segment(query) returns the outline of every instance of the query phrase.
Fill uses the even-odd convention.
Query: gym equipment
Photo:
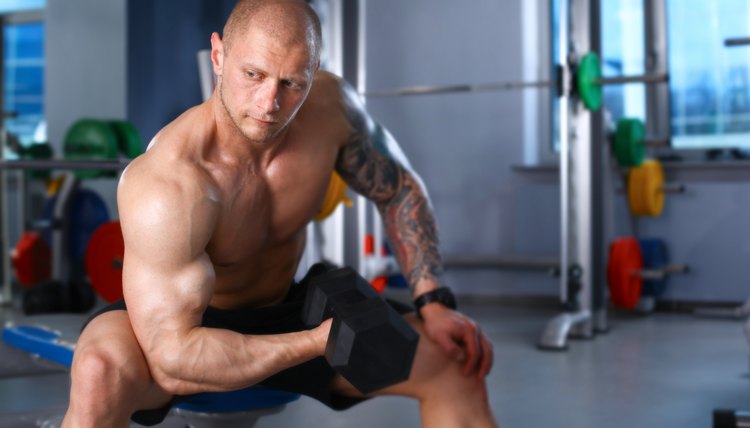
[[[69,128],[64,139],[64,154],[66,160],[117,160],[120,153],[130,158],[134,158],[143,153],[142,142],[138,131],[133,124],[127,121],[119,120],[106,121],[94,119],[80,119]],[[76,175],[82,179],[93,178],[105,176],[114,176],[114,172],[108,168],[99,170],[86,168],[87,169],[75,169]]]
[[[67,223],[67,254],[75,260],[84,257],[90,239],[95,230],[110,219],[106,203],[94,190],[77,187],[69,201],[68,213],[66,217],[69,221]],[[52,226],[45,229],[42,235],[47,243],[51,243],[53,230],[63,226],[55,224],[52,220],[54,210],[57,200],[57,196],[47,199],[43,208],[43,214],[44,222]]]
[[[334,270],[311,279],[303,309],[303,321],[308,326],[316,326],[333,315],[333,322],[324,355],[331,366],[361,392],[365,394],[408,379],[417,347],[419,336],[399,314],[377,295],[368,282],[352,269],[347,267]]]
[[[257,386],[241,390],[226,392],[213,392],[198,394],[185,401],[174,406],[178,414],[184,414],[195,413],[208,414],[251,411],[282,406],[299,398],[300,394],[274,390]],[[70,368],[72,362],[75,345],[63,339],[61,333],[42,326],[22,325],[15,325],[9,322],[3,329],[3,341],[7,344]]]
[[[129,158],[134,159],[143,153],[142,140],[136,127],[131,122],[122,120],[111,120],[108,123],[114,131],[117,137],[119,151]]]
[[[112,221],[104,224],[97,229],[92,236],[86,253],[85,260],[86,271],[92,286],[99,296],[110,303],[123,299],[122,270],[124,255],[124,242],[119,221]]]
[[[588,52],[582,56],[574,73],[571,86],[588,110],[595,111],[601,108],[602,100],[602,86],[630,83],[663,83],[669,80],[668,74],[649,74],[608,78],[602,77],[601,68],[601,62],[597,54],[593,52]],[[392,97],[463,92],[481,92],[530,88],[554,88],[560,94],[564,85],[562,81],[562,71],[559,66],[554,80],[504,82],[481,84],[466,84],[442,86],[414,86],[391,90],[369,91],[362,94],[367,97]]]
[[[613,153],[620,166],[625,167],[636,167],[641,165],[646,158],[646,147],[661,147],[669,145],[669,139],[645,139],[645,127],[643,123],[640,119],[630,118],[623,118],[617,121],[616,130],[612,139],[612,145]]]
[[[119,144],[117,135],[112,126],[105,122],[93,119],[80,119],[69,128],[64,139],[64,158],[71,160],[116,160],[119,152]],[[102,175],[102,171],[94,170],[75,170],[76,175],[81,179],[94,178],[98,177]]]
[[[51,271],[50,280],[42,282],[24,290],[22,296],[22,309],[27,314],[34,314],[58,312],[85,312],[92,308],[95,303],[95,296],[87,282],[77,271],[79,260],[71,254],[72,250],[67,243],[77,240],[71,235],[72,227],[67,227],[71,212],[71,201],[77,193],[79,182],[74,173],[67,173],[51,209],[50,219],[47,226],[51,231]],[[81,265],[79,271],[83,270]]]
[[[51,252],[49,247],[42,237],[38,232],[28,231],[23,233],[15,247],[11,252],[11,261],[15,271],[18,282],[25,287],[30,287],[39,282],[44,281],[49,279],[51,274]]]
[[[353,203],[346,195],[346,185],[342,178],[334,171],[332,171],[324,201],[319,212],[314,218],[315,221],[320,221],[331,215],[339,203],[343,203],[347,207],[351,207]]]
[[[370,284],[376,292],[381,293],[383,292],[387,285],[388,280],[387,276],[383,275],[378,275],[370,280]],[[364,252],[365,256],[372,257],[375,253],[375,246],[374,239],[373,235],[369,234],[365,238],[365,242],[364,244],[365,248]],[[382,256],[386,256],[385,252],[384,250]]]
[[[610,246],[607,276],[612,303],[617,307],[631,310],[636,308],[640,299],[644,295],[658,297],[662,295],[666,287],[668,275],[672,273],[684,273],[689,271],[688,265],[669,264],[664,241],[653,239],[641,241],[645,244],[648,261],[644,262],[644,252],[641,247],[641,242],[631,237],[617,238]],[[644,290],[644,280],[650,283]]]
[[[743,46],[750,45],[750,37],[740,37],[736,38],[729,38],[724,41],[725,46],[730,47]]]
[[[650,238],[646,239],[639,239],[638,243],[642,254],[644,271],[649,272],[658,272],[665,267],[670,266],[668,249],[665,242],[661,239]],[[662,297],[666,290],[668,283],[669,275],[661,275],[649,275],[643,276],[643,282],[642,295],[657,298]]]
[[[92,309],[96,302],[96,297],[89,283],[82,279],[72,279],[65,281],[52,279],[35,284],[32,288],[24,289],[22,295],[22,310],[27,315],[31,315],[68,312],[73,313],[84,313]]]
[[[713,412],[713,428],[750,428],[750,412],[746,411],[738,411],[730,409],[715,409]]]
[[[631,168],[629,171],[627,181],[627,192],[629,205],[632,215],[637,216],[648,216],[655,217],[660,215],[663,211],[665,198],[665,193],[682,193],[686,190],[684,185],[665,185],[664,173],[661,164],[656,160],[646,160],[639,167]]]

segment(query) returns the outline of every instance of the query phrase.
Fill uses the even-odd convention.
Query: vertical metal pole
[[[580,312],[590,314],[592,307],[592,288],[594,279],[593,272],[593,207],[594,201],[592,189],[593,180],[592,173],[593,157],[592,113],[586,110],[581,103],[577,101],[575,114],[571,120],[571,191],[571,199],[573,215],[571,220],[573,241],[572,246],[572,259],[582,268],[581,286],[577,301]],[[591,2],[597,0],[572,0],[571,5],[571,52],[578,57],[591,49]],[[588,319],[576,326],[576,333],[589,338],[592,333],[592,321]]]
[[[668,73],[666,2],[662,0],[644,0],[645,24],[645,62],[644,73],[657,73],[661,74]],[[669,85],[646,85],[646,131],[648,135],[671,135],[671,129]]]
[[[0,257],[2,257],[2,296],[0,303],[5,304],[12,304],[11,270],[9,252],[9,234],[7,194],[7,170],[0,171]],[[7,141],[7,133],[4,124],[0,129],[0,159],[5,159],[5,153]]]
[[[366,0],[357,0],[358,9],[357,12],[357,83],[356,85],[358,93],[362,94],[366,93],[366,11]],[[358,235],[357,250],[358,248],[358,270],[362,275],[367,275],[366,268],[364,246],[364,242],[367,231],[367,217],[368,203],[367,199],[362,196],[357,196],[357,213]],[[362,102],[367,102],[364,98]]]
[[[568,299],[568,267],[570,266],[569,243],[570,238],[569,234],[570,222],[569,216],[570,202],[570,186],[569,129],[569,97],[570,67],[568,55],[568,0],[559,0],[558,20],[558,54],[561,65],[563,86],[563,92],[559,99],[559,142],[560,164],[559,172],[560,190],[560,228],[561,232],[560,281],[560,299],[564,304]]]
[[[343,43],[344,39],[343,20],[344,19],[343,0],[330,0],[329,5],[329,22],[331,50],[332,71],[339,76],[343,76],[344,70]],[[341,266],[345,265],[345,223],[344,208],[340,205],[334,212],[330,221],[332,224],[327,230],[332,232],[326,238],[325,243],[331,242],[331,250],[329,256],[334,264]]]
[[[604,183],[609,181],[606,176],[611,170],[609,166],[609,152],[607,148],[607,136],[604,127],[602,113],[591,114],[591,130],[592,134],[590,175],[591,179],[591,240],[590,256],[592,269],[591,284],[591,306],[593,318],[593,327],[598,332],[608,330],[606,296],[605,292],[606,274],[605,270],[607,250],[605,228],[605,199],[605,189],[609,188]],[[590,0],[591,4],[589,21],[591,45],[589,51],[601,52],[601,0]]]
[[[2,271],[2,294],[0,297],[0,304],[12,304],[12,294],[8,234],[7,203],[6,199],[7,189],[6,171],[1,171],[0,176],[0,252]],[[3,117],[0,116],[0,159],[4,160],[7,134]],[[0,112],[5,112],[4,95],[4,61],[2,61],[3,65],[0,65]],[[4,51],[5,19],[0,15],[0,58],[5,59]]]

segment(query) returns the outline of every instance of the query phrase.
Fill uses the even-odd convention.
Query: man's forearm
[[[244,335],[226,330],[197,327],[192,329],[186,334],[161,334],[161,344],[150,351],[145,352],[152,374],[159,385],[170,393],[182,395],[211,391],[235,390],[255,384],[282,370],[302,363],[323,354],[325,340],[321,340],[319,329],[276,335]]]
[[[438,247],[439,242],[436,223],[429,200],[422,184],[412,173],[403,172],[398,192],[391,200],[378,206],[384,222],[392,251],[398,261],[414,297],[442,285],[443,267]]]

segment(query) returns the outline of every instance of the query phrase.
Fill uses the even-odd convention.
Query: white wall
[[[61,154],[62,144],[66,131],[79,118],[126,119],[126,10],[127,0],[55,0],[47,2],[45,17],[46,22],[45,49],[46,60],[45,79],[45,113],[48,124],[48,137],[57,154]],[[95,188],[107,202],[111,217],[116,215],[114,179],[86,182],[87,186]]]

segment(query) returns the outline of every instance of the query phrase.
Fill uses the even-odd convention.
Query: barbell
[[[659,73],[602,78],[601,63],[597,53],[589,52],[582,56],[574,72],[571,87],[587,109],[593,111],[600,110],[602,102],[602,86],[632,83],[644,83],[648,84],[663,83],[669,81],[669,75],[665,73]],[[558,66],[555,79],[535,81],[514,81],[479,84],[468,84],[424,86],[412,86],[395,89],[368,91],[361,94],[366,97],[393,97],[450,93],[467,92],[481,92],[511,90],[531,88],[554,88],[561,95],[563,91],[562,68]]]
[[[644,124],[640,119],[634,118],[623,118],[618,120],[614,134],[612,136],[612,150],[615,158],[621,167],[636,167],[641,165],[644,161],[646,157],[646,149],[650,147],[665,147],[669,145],[670,140],[666,138],[646,138]]]
[[[670,273],[689,273],[689,266],[682,264],[670,264],[666,243],[659,239],[638,239],[631,237],[617,238],[610,246],[607,274],[607,279],[612,303],[617,307],[627,309],[635,309],[642,296],[658,298],[665,293]]]

